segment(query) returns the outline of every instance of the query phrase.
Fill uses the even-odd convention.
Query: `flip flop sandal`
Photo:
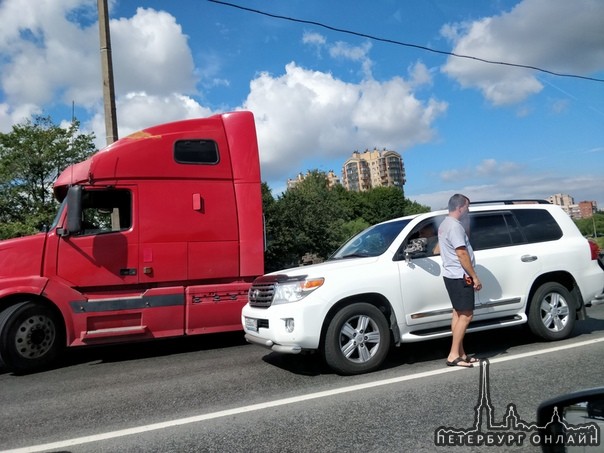
[[[465,365],[459,364],[462,363],[468,363],[461,357],[459,357],[452,361],[446,361],[446,365],[449,366],[456,366],[466,368],[472,368],[473,366],[473,364]]]

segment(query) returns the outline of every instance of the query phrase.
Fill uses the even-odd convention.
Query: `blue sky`
[[[287,179],[310,169],[339,171],[353,150],[392,148],[403,156],[407,177],[405,196],[435,209],[443,207],[451,194],[461,192],[476,200],[507,198],[544,198],[557,193],[570,194],[576,201],[593,200],[604,210],[604,82],[558,76],[535,70],[480,62],[383,41],[387,40],[495,61],[525,65],[556,72],[604,80],[604,3],[600,0],[365,0],[232,0],[231,4],[307,22],[281,19],[205,0],[155,1],[109,0],[119,135],[123,136],[154,124],[241,109],[254,111],[258,130],[262,175],[277,195],[284,189]],[[0,1],[0,131],[4,132],[34,114],[49,114],[56,123],[70,120],[73,110],[86,131],[94,131],[99,148],[105,145],[96,0],[4,0]]]

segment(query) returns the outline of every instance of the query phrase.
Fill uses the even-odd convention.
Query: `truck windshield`
[[[67,198],[65,198],[61,203],[61,204],[53,220],[51,225],[48,230],[49,231],[53,230],[57,225],[62,213],[64,210],[67,202]]]
[[[412,219],[404,219],[380,224],[370,227],[353,237],[338,249],[328,260],[333,260],[354,257],[372,257],[380,255],[385,252],[402,230]]]

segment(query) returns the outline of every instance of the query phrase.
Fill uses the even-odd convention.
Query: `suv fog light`
[[[294,319],[292,318],[284,318],[285,326],[285,328],[288,333],[292,333],[294,330]]]

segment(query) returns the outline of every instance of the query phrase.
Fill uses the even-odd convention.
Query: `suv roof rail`
[[[471,201],[469,205],[488,204],[503,204],[507,205],[518,204],[552,204],[546,200],[542,199],[508,199],[506,200],[497,200],[475,201]]]

